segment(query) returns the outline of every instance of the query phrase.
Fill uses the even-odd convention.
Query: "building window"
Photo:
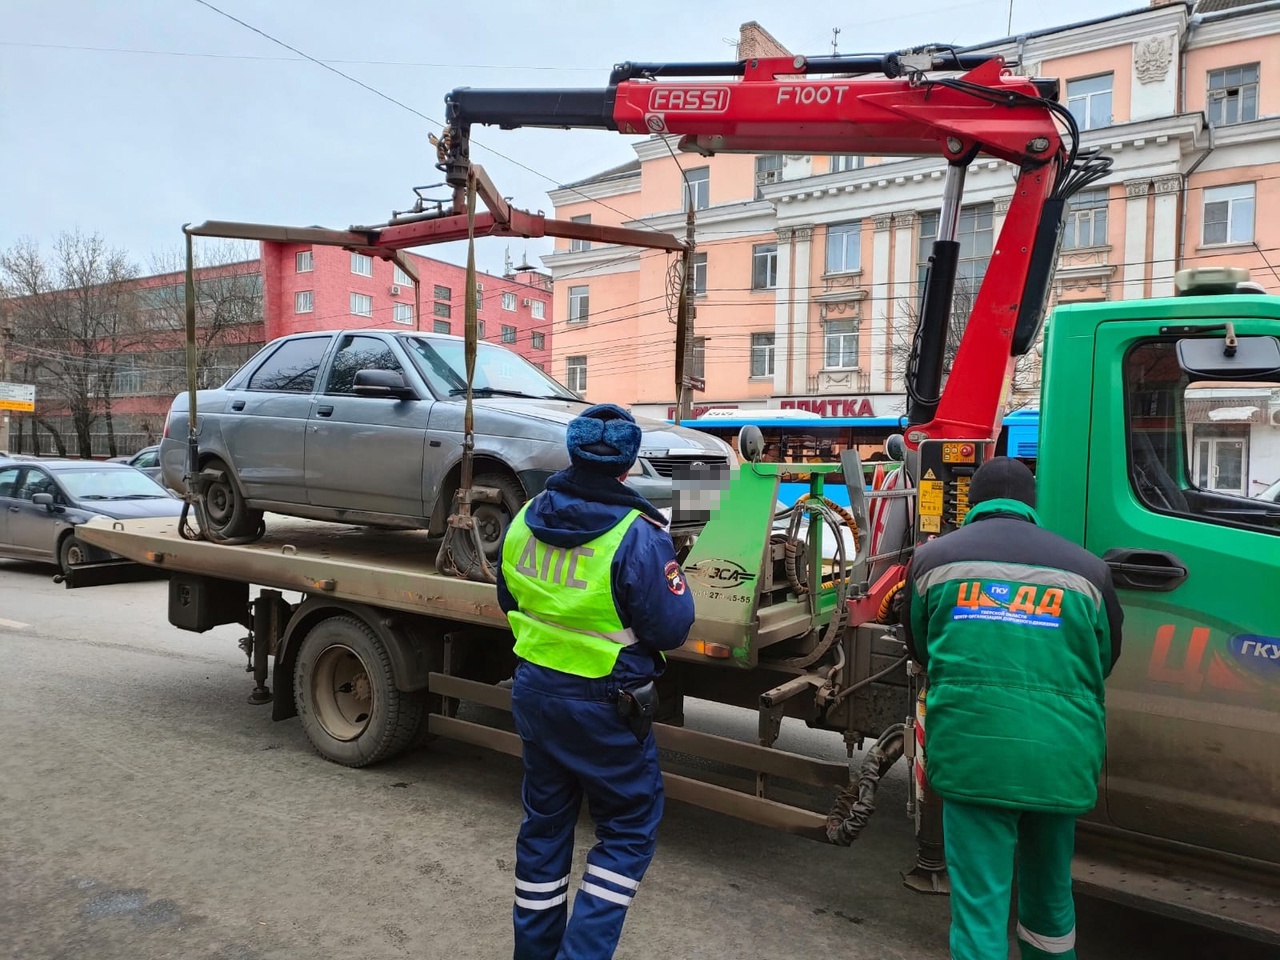
[[[532,318],[541,320],[545,318],[545,302],[538,300],[533,300],[531,303],[531,314]]]
[[[755,157],[755,199],[761,199],[763,186],[782,181],[783,154],[765,154]]]
[[[576,286],[568,288],[568,323],[586,323],[589,316],[589,286]]]
[[[440,300],[447,301],[451,300],[451,288],[436,284],[438,285],[434,285],[433,296],[435,300]]]
[[[705,296],[707,291],[707,253],[694,254],[692,266],[692,291],[695,296]]]
[[[777,284],[777,243],[766,244],[754,245],[752,249],[752,290],[775,289]]]
[[[478,319],[477,324],[478,330],[477,335],[478,339],[483,339],[485,336],[485,323],[483,319]]]
[[[832,155],[830,158],[830,172],[844,172],[859,169],[865,166],[865,157],[861,155]]]
[[[1067,105],[1081,130],[1094,129],[1110,125],[1112,121],[1112,104],[1113,74],[1107,74],[1102,76],[1073,80],[1067,82]]]
[[[503,325],[501,328],[501,342],[506,343],[516,343],[517,337],[517,328],[513,326]]]
[[[587,357],[583,355],[566,357],[566,386],[571,390],[581,394],[585,392],[587,384]]]
[[[694,337],[692,348],[691,367],[690,376],[701,379],[705,379],[706,373],[705,353],[706,353],[706,337]]]
[[[1209,122],[1214,126],[1227,125],[1256,120],[1258,116],[1258,94],[1259,64],[1255,63],[1212,71],[1208,73],[1207,105]]]
[[[484,288],[482,282],[477,282],[475,286],[475,297],[477,310],[481,309],[483,305],[483,294]]]
[[[545,349],[545,334],[542,332],[534,332],[531,336],[531,344],[533,349],[540,350]]]
[[[754,378],[773,376],[774,372],[775,344],[775,333],[753,333],[751,337],[750,360],[750,376]]]
[[[413,305],[404,303],[395,303],[393,306],[393,321],[398,324],[413,325]]]
[[[826,274],[860,271],[860,253],[861,221],[856,221],[851,223],[834,224],[827,228]]]
[[[313,253],[310,249],[305,251],[301,251],[296,254],[296,273],[311,272],[313,269]]]
[[[433,305],[433,314],[437,317],[446,318],[451,318],[451,304],[443,302],[435,302]]]
[[[502,292],[501,303],[502,309],[506,311],[515,311],[517,308],[517,297],[515,293],[511,292]]]
[[[987,203],[963,208],[958,222],[956,239],[959,243],[959,257],[952,309],[954,319],[961,323],[966,320],[989,263],[993,248],[994,230],[994,204]],[[937,238],[938,212],[929,212],[921,215],[921,227],[917,278],[920,292],[923,288],[933,241]]]
[[[1063,230],[1062,249],[1074,249],[1103,246],[1107,245],[1107,227],[1108,193],[1106,189],[1076,193],[1068,202],[1068,210]]]
[[[591,246],[590,241],[578,238],[571,238],[569,248],[570,252],[577,252],[589,250]],[[570,218],[570,222],[584,224],[591,224],[591,215],[581,215]]]
[[[372,261],[372,257],[357,253],[351,253],[351,273],[367,277],[371,277],[373,272]]]
[[[313,291],[308,290],[295,292],[295,314],[301,314],[313,312],[314,306],[314,295]]]
[[[826,321],[824,335],[825,346],[824,369],[850,369],[858,367],[858,349],[856,321],[850,320]]]
[[[373,301],[371,296],[355,293],[350,294],[350,313],[357,316],[369,317],[373,317]]]
[[[709,167],[700,167],[684,171],[683,200],[682,209],[687,212],[691,207],[695,210],[705,209],[709,207]]]
[[[394,265],[393,274],[393,281],[396,285],[407,286],[412,286],[414,282],[402,269],[399,265]]]
[[[433,320],[433,332],[437,334],[443,334],[447,335],[451,334],[451,323],[446,320]]]
[[[1254,240],[1255,184],[1240,184],[1204,189],[1204,213],[1203,244],[1249,243]]]

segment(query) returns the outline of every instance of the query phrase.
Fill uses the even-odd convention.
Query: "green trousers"
[[[1008,960],[1008,922],[1016,864],[1018,896],[1017,938],[1022,960],[1075,960],[1075,917],[1071,873],[1076,817],[944,801],[944,841],[951,886],[951,912],[950,947],[952,960]]]

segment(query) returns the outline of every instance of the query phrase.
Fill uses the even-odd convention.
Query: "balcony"
[[[822,291],[814,296],[813,301],[819,305],[819,322],[829,318],[848,314],[853,317],[859,316],[859,303],[868,297],[868,290],[861,284],[862,274],[860,270],[823,275],[822,280]]]

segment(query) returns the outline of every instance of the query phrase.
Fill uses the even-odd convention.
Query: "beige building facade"
[[[697,410],[797,407],[832,416],[897,415],[906,408],[902,380],[925,260],[936,231],[945,165],[941,159],[790,155],[681,154],[673,137],[635,141],[635,160],[551,193],[557,216],[683,233],[686,203],[695,206],[697,228],[695,373],[707,386],[694,396]],[[1072,199],[1052,302],[1170,296],[1176,269],[1200,265],[1242,265],[1272,293],[1280,289],[1280,160],[1280,5],[1202,0],[1191,3],[1160,3],[1135,12],[1001,40],[973,50],[1000,54],[1027,75],[1058,78],[1063,100],[1077,117],[1084,147],[1101,146],[1115,161],[1109,177]],[[662,252],[562,241],[544,261],[555,283],[552,373],[590,400],[619,402],[647,415],[667,417],[674,411],[675,259]],[[960,227],[961,259],[958,305],[980,281],[1003,224],[1015,178],[1008,163],[980,158],[968,169]],[[743,25],[739,55],[786,54],[780,43],[757,24]],[[1039,382],[1035,355],[1029,355],[1015,382],[1014,403],[1032,402]]]

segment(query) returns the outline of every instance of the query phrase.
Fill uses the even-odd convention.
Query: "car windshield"
[[[478,343],[473,389],[476,396],[496,395],[547,399],[580,400],[575,394],[560,385],[527,360],[511,351],[491,344]],[[466,386],[465,345],[463,340],[425,337],[403,337],[404,342],[413,361],[438,396],[459,396],[465,393]]]
[[[151,478],[130,467],[116,469],[104,468],[66,468],[53,471],[70,496],[77,500],[106,500],[168,498],[168,492]]]

